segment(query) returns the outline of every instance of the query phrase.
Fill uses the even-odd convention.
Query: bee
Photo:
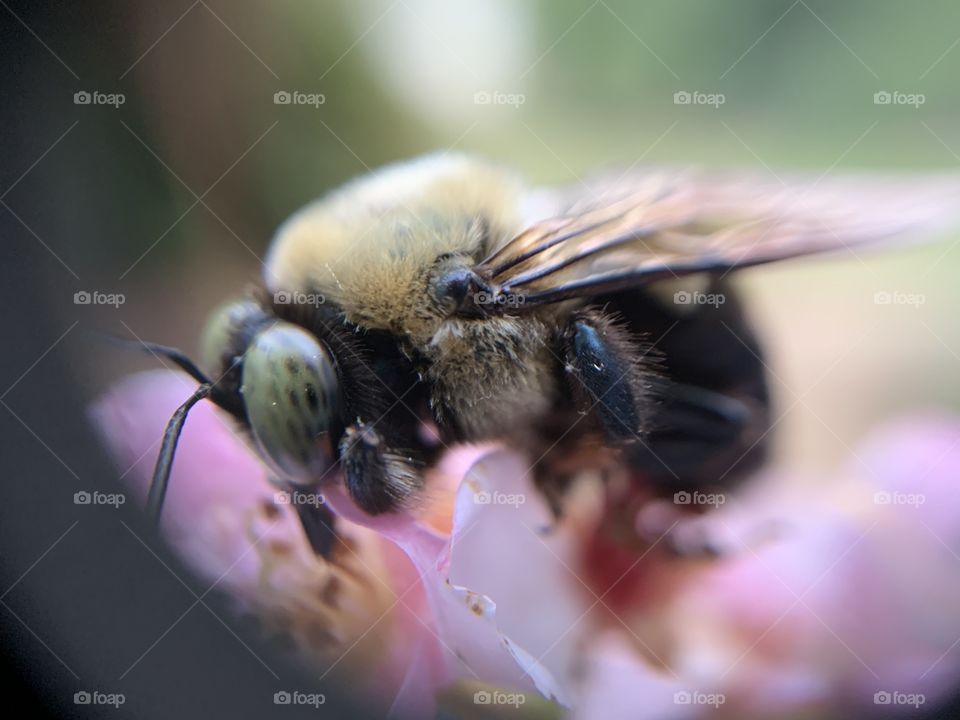
[[[691,491],[735,483],[762,462],[772,419],[762,349],[727,275],[732,271],[778,260],[929,234],[941,227],[956,206],[957,184],[953,178],[804,177],[777,178],[759,173],[660,168],[605,174],[559,189],[530,188],[511,170],[471,157],[444,153],[397,164],[356,179],[296,213],[278,229],[269,250],[262,287],[216,312],[204,335],[201,369],[176,349],[156,347],[201,383],[166,427],[149,499],[151,514],[159,515],[182,422],[193,404],[207,398],[235,418],[283,486],[306,490],[341,480],[357,506],[370,515],[389,513],[413,502],[424,487],[424,471],[450,443],[500,441],[522,448],[533,459],[538,484],[558,510],[564,484],[557,459],[585,447],[606,451],[657,492]]]

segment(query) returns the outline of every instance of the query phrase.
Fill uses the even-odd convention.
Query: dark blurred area
[[[273,694],[284,691],[325,692],[324,712],[331,717],[357,716],[356,699],[339,698],[335,687],[322,687],[233,622],[229,600],[215,587],[197,581],[168,550],[137,509],[77,507],[75,492],[119,493],[122,489],[86,420],[90,375],[70,347],[104,349],[95,321],[77,316],[74,293],[106,287],[105,278],[117,278],[119,264],[130,264],[148,247],[140,242],[174,217],[173,204],[193,195],[169,186],[170,175],[114,116],[108,124],[101,108],[74,105],[75,91],[116,82],[115,70],[133,50],[130,28],[149,21],[137,8],[121,3],[87,7],[39,3],[5,3],[0,7],[5,101],[2,231],[4,252],[2,288],[9,347],[2,360],[4,492],[0,523],[3,577],[0,593],[7,703],[29,717],[260,717],[277,710]],[[209,127],[192,135],[184,176],[205,190],[236,158],[228,138],[247,126],[240,112],[232,129]],[[178,311],[185,315],[205,290],[198,273],[169,284],[179,273],[169,265],[188,239],[179,233],[141,276],[130,277],[130,288],[155,282],[182,304]],[[260,229],[255,245],[262,252],[269,204],[261,190],[242,180],[230,190],[246,197],[231,221]],[[214,96],[181,103],[183,127],[194,127]],[[144,105],[125,117],[124,123],[154,138],[141,119],[152,112]],[[317,715],[314,708],[283,707],[284,716]],[[160,84],[177,85],[172,77],[143,93],[161,103]],[[171,55],[185,63],[174,74],[193,74],[182,54]],[[231,74],[207,67],[222,82]],[[236,71],[234,82],[243,86],[245,71]],[[123,326],[105,329],[121,335]]]
[[[349,178],[421,152],[456,148],[513,164],[539,182],[566,183],[595,167],[664,161],[772,167],[953,169],[959,153],[960,5],[944,0],[908,7],[894,2],[572,2],[276,2],[230,1],[60,3],[0,1],[5,112],[0,188],[6,350],[0,357],[4,497],[0,507],[0,595],[5,669],[28,716],[259,717],[275,712],[274,692],[317,684],[231,622],[228,600],[193,579],[133,507],[78,512],[74,492],[122,489],[84,417],[88,403],[119,375],[153,363],[103,342],[106,335],[152,340],[192,351],[211,308],[257,280],[273,231],[292,211]],[[835,312],[841,331],[873,317],[872,292],[902,279],[934,300],[921,311],[936,337],[917,327],[890,329],[837,379],[890,388],[864,407],[841,411],[837,426],[854,437],[880,414],[917,404],[960,409],[953,344],[960,336],[955,320],[957,251],[948,245],[912,250],[899,260],[869,260],[869,273],[849,259],[811,294],[804,267],[748,281],[747,290],[763,302],[757,319],[771,334],[775,357],[787,357],[786,378],[816,376],[832,359],[795,360],[806,328],[851,292],[864,302]],[[830,456],[832,437],[805,435],[783,441],[785,457]],[[873,94],[889,89],[925,95],[922,108],[877,106]],[[674,94],[699,90],[725,95],[721,107],[678,107]],[[359,716],[335,687],[323,687],[326,717]],[[123,693],[122,706],[78,707],[75,692]],[[925,717],[960,717],[960,700]],[[812,395],[811,405],[838,392],[829,382]],[[96,293],[118,299],[98,305],[82,299]],[[796,310],[788,325],[770,319]]]

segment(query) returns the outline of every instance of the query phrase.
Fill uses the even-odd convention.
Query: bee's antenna
[[[193,361],[178,349],[171,347],[148,342],[142,342],[142,344],[147,351],[170,360],[200,383],[212,385],[214,384]]]
[[[191,396],[174,412],[165,429],[161,446],[148,494],[147,505],[147,515],[153,522],[158,523],[166,493],[177,443],[189,410],[198,402],[206,398],[211,393],[213,386],[208,382],[203,382]]]
[[[142,350],[171,361],[200,383],[213,385],[213,383],[194,362],[181,351],[172,347],[144,341],[120,337],[113,335],[106,335],[109,340],[134,348]]]
[[[194,393],[176,410],[166,426],[157,460],[149,489],[146,509],[149,517],[155,523],[159,522],[178,441],[189,410],[201,400],[208,399],[219,407],[241,419],[243,415],[242,407],[233,396],[226,392],[213,381],[188,357],[181,351],[175,348],[159,344],[109,335],[109,339],[127,346],[148,352],[159,358],[168,360],[188,374],[200,384]]]

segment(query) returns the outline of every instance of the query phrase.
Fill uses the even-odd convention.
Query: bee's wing
[[[538,217],[521,234],[503,244],[473,270],[496,295],[523,298],[522,304],[492,302],[486,312],[509,306],[511,312],[545,303],[617,290],[690,273],[726,270],[830,250],[856,249],[859,244],[924,237],[955,221],[960,213],[960,181],[956,175],[812,177],[779,178],[741,172],[654,170],[622,177],[602,178],[568,190],[534,190],[527,205]]]

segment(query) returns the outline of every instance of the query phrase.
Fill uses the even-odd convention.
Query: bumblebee
[[[305,490],[341,480],[358,506],[370,515],[390,512],[414,501],[423,486],[424,469],[451,443],[497,440],[519,447],[530,457],[535,478],[559,511],[563,480],[556,459],[584,446],[605,450],[658,493],[726,486],[744,477],[762,460],[771,422],[762,350],[727,276],[731,271],[782,259],[931,234],[951,214],[958,195],[955,179],[931,177],[776,178],[753,173],[661,168],[605,174],[559,189],[530,188],[511,170],[467,156],[443,154],[397,164],[357,179],[294,214],[278,230],[268,253],[262,288],[216,312],[204,337],[201,369],[176,350],[160,348],[202,384],[167,426],[150,494],[150,511],[159,514],[180,429],[191,406],[205,397],[224,409],[243,427],[282,485]]]

